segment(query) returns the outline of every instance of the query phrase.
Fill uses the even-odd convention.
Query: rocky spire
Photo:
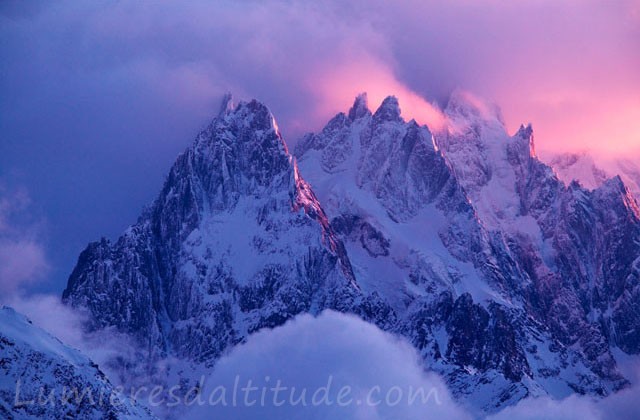
[[[349,119],[353,121],[367,115],[371,115],[371,112],[368,107],[368,100],[367,93],[363,92],[356,97],[353,105],[349,111],[348,115]]]
[[[221,116],[228,112],[232,111],[234,107],[232,94],[228,91],[223,97],[220,106],[218,114],[218,116]]]
[[[381,120],[394,121],[401,121],[401,111],[399,106],[398,99],[394,96],[387,96],[384,100],[380,106],[374,114],[374,118]]]
[[[521,124],[515,136],[528,141],[529,144],[530,154],[534,158],[536,155],[534,137],[532,125],[531,123],[526,124],[528,125]]]

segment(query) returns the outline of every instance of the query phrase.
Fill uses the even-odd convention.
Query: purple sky
[[[81,250],[88,242],[103,236],[116,237],[155,196],[173,160],[213,115],[224,92],[229,91],[241,99],[258,98],[271,108],[286,139],[292,144],[302,132],[317,129],[336,112],[347,109],[357,92],[368,91],[372,107],[387,94],[399,95],[404,114],[429,123],[437,120],[428,103],[442,105],[453,88],[465,88],[500,105],[511,131],[522,122],[533,121],[538,149],[563,150],[591,149],[599,153],[628,155],[640,151],[640,2],[636,0],[609,1],[569,0],[473,1],[469,0],[381,2],[377,1],[315,2],[67,2],[55,3],[0,1],[0,237],[0,291],[20,288],[59,293]],[[23,264],[6,265],[20,255]]]

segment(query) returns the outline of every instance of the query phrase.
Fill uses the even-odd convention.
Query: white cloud
[[[638,379],[640,379],[640,357],[625,355],[620,353],[616,358],[621,372],[631,381],[632,386],[603,399],[599,399],[575,394],[562,400],[554,400],[547,397],[526,399],[514,406],[508,407],[496,415],[489,417],[490,420],[538,419],[542,418],[552,420],[612,420],[640,418],[640,387],[638,387]]]
[[[2,302],[29,318],[35,325],[50,333],[64,343],[81,350],[85,348],[83,344],[84,340],[82,330],[82,324],[85,319],[81,313],[65,305],[63,305],[59,297],[51,295],[35,295],[26,297],[13,296],[8,300]]]
[[[586,398],[573,395],[563,400],[556,400],[546,397],[525,399],[515,406],[508,407],[497,414],[488,418],[488,420],[535,420],[543,418],[547,420],[600,420],[602,418],[594,403]]]
[[[434,373],[425,373],[413,348],[405,342],[353,316],[327,311],[316,318],[309,315],[301,315],[279,328],[262,331],[248,338],[247,343],[236,348],[227,356],[220,360],[204,388],[200,401],[188,414],[189,418],[223,418],[246,419],[294,418],[317,419],[331,418],[350,419],[388,419],[469,418],[468,414],[453,402],[442,379]],[[410,394],[416,395],[422,389],[426,400],[422,401],[420,397],[409,403]],[[306,388],[306,408],[302,403],[292,404],[291,399],[296,402],[302,395]],[[243,391],[250,379],[257,390]],[[233,402],[234,384],[238,380],[235,408]]]

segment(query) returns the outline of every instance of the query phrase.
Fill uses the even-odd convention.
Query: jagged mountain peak
[[[218,116],[222,116],[227,113],[232,111],[234,109],[233,96],[231,92],[227,92],[222,98],[218,114]]]
[[[386,121],[403,121],[401,115],[401,111],[397,97],[393,96],[387,96],[383,101],[379,107],[374,114],[374,119]]]
[[[241,101],[236,104],[233,103],[231,94],[227,94],[223,99],[220,113],[213,119],[212,125],[222,121],[229,123],[241,124],[254,130],[273,131],[279,137],[281,137],[277,123],[273,115],[267,106],[255,99],[248,101]]]
[[[515,138],[520,139],[527,141],[530,146],[532,156],[535,156],[535,141],[534,130],[532,124],[528,123],[529,124],[521,124],[518,129],[514,135]]]
[[[133,336],[152,356],[169,354],[204,363],[213,363],[223,351],[260,328],[278,326],[297,314],[341,305],[342,300],[349,301],[357,289],[349,260],[312,190],[299,173],[295,161],[288,151],[272,114],[265,105],[255,100],[231,106],[227,97],[223,110],[175,162],[158,197],[150,210],[115,243],[92,244],[82,253],[64,292],[64,303],[85,308],[93,315],[88,329],[98,329],[108,325]]]
[[[528,152],[531,157],[537,157],[535,146],[535,142],[534,131],[531,123],[526,124],[528,125],[521,124],[515,135],[513,137],[518,140],[524,140],[523,147],[528,147]]]
[[[461,91],[452,96],[448,114],[457,129],[435,135],[437,147],[432,147],[433,136],[428,129],[413,122],[379,124],[376,117],[355,123],[339,113],[320,133],[308,136],[299,154],[302,172],[316,188],[319,199],[346,248],[363,291],[374,291],[385,299],[399,316],[414,316],[420,326],[423,314],[412,314],[412,305],[418,306],[423,298],[428,301],[440,291],[451,298],[441,305],[453,317],[447,331],[451,334],[448,343],[436,344],[420,334],[418,339],[425,356],[433,366],[439,366],[442,356],[467,366],[485,348],[479,336],[475,350],[465,350],[475,339],[472,332],[486,324],[514,330],[513,338],[524,332],[510,323],[524,322],[529,290],[546,287],[545,282],[557,275],[556,260],[545,265],[557,248],[565,259],[564,232],[556,233],[557,224],[564,225],[563,200],[571,201],[549,168],[540,163],[535,156],[532,126],[524,125],[514,135],[509,134],[496,109]],[[546,389],[547,361],[541,363],[536,349],[527,348],[522,342],[512,344],[508,356],[486,355],[511,380],[527,377],[537,384],[504,393],[515,400]],[[585,361],[587,368],[563,366],[559,359],[547,362],[557,371],[553,375],[568,388],[574,385],[572,369],[584,369],[575,376],[587,378],[581,383],[587,393],[602,392],[603,387],[618,386],[620,379],[614,367],[597,377],[589,369],[599,369],[597,362]],[[541,339],[539,346],[553,348],[559,341],[572,344],[564,335],[562,320],[556,325],[559,331]],[[590,209],[593,205],[591,195],[577,186],[576,196],[585,196],[580,206],[571,203],[567,208]],[[611,356],[604,347],[597,356],[609,363]],[[546,335],[535,322],[529,326],[535,335]],[[574,357],[583,358],[582,349],[577,349]],[[531,300],[547,298],[543,292]],[[469,334],[458,343],[458,334]],[[512,320],[504,322],[503,317],[508,313]],[[576,306],[571,295],[568,306]],[[481,335],[502,333],[486,331]],[[553,244],[557,234],[559,245]],[[385,106],[396,105],[390,100]]]
[[[526,139],[533,139],[533,137],[534,131],[531,123],[526,124],[528,125],[521,124],[515,135],[521,138]]]
[[[289,179],[293,174],[292,160],[285,142],[280,133],[276,120],[266,105],[254,99],[248,102],[242,101],[233,106],[230,96],[225,96],[221,111],[199,135],[189,148],[179,157],[169,175],[166,188],[188,181],[191,185],[187,190],[193,190],[196,186],[202,189],[202,198],[210,200],[210,208],[227,208],[233,202],[237,201],[238,194],[257,192],[262,188],[277,183],[286,187],[292,185]]]
[[[611,191],[617,193],[622,193],[624,194],[628,191],[620,175],[616,175],[604,181],[601,187],[603,191]]]
[[[363,92],[356,97],[354,101],[353,105],[349,111],[348,115],[349,119],[353,121],[357,119],[372,114],[368,107],[368,97],[366,92]]]
[[[635,197],[629,189],[620,175],[616,175],[604,181],[601,186],[600,186],[594,190],[596,197],[611,204],[619,203],[628,213],[626,213],[633,216],[636,220],[640,220],[640,207],[639,207]]]

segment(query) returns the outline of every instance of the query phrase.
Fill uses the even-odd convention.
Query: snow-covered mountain
[[[434,136],[424,127],[401,120],[396,100],[389,97],[373,115],[366,111],[365,98],[358,98],[348,116],[339,113],[320,134],[306,136],[297,148],[301,171],[311,184],[338,232],[346,231],[343,237],[359,283],[391,304],[400,322],[394,328],[409,337],[423,353],[427,365],[447,375],[454,393],[487,412],[526,396],[548,393],[559,398],[573,392],[605,394],[624,385],[606,342],[609,334],[592,321],[593,311],[611,312],[609,302],[597,302],[597,310],[582,289],[606,279],[591,274],[607,272],[611,267],[592,258],[607,249],[578,254],[582,248],[602,240],[593,232],[582,232],[571,209],[579,203],[595,223],[616,226],[609,214],[596,214],[607,209],[597,198],[603,194],[622,219],[629,219],[637,233],[638,212],[633,201],[615,180],[592,195],[576,186],[565,187],[535,156],[532,128],[523,126],[513,137],[508,135],[497,111],[461,91],[453,95],[445,112],[450,122],[449,129]],[[621,253],[631,244],[630,255],[638,256],[637,244],[616,235],[609,235]],[[625,277],[637,273],[634,258],[623,263]],[[374,236],[385,252],[372,253],[366,240]],[[347,229],[338,230],[345,220],[352,222]],[[636,319],[634,311],[628,308],[622,311]],[[631,280],[629,287],[637,293],[637,284]],[[343,164],[335,165],[336,155]]]
[[[586,152],[575,153],[550,154],[544,158],[554,170],[560,179],[567,184],[574,180],[579,181],[585,188],[592,189],[598,188],[608,179],[618,175],[636,198],[640,198],[640,167],[632,160],[619,158],[613,159],[601,159],[596,162],[593,156]]]
[[[291,156],[267,107],[255,101],[233,106],[227,97],[219,114],[176,161],[157,200],[114,244],[105,239],[87,246],[71,276],[62,298],[69,306],[86,308],[92,315],[88,330],[114,328],[134,338],[152,361],[171,357],[210,368],[223,353],[262,328],[280,325],[301,312],[316,314],[327,308],[355,314],[385,330],[404,336],[421,352],[425,366],[443,374],[456,397],[477,412],[491,413],[528,396],[607,395],[627,385],[611,353],[614,347],[633,355],[640,351],[640,287],[640,210],[620,178],[609,179],[592,192],[574,183],[566,185],[536,157],[531,126],[522,126],[514,136],[508,134],[497,110],[465,92],[453,94],[445,111],[449,128],[435,133],[413,121],[403,121],[397,99],[389,96],[374,113],[369,110],[365,94],[358,97],[350,111],[334,116],[321,132],[304,136]],[[122,377],[126,379],[130,364],[123,363]]]
[[[278,326],[300,313],[317,313],[327,308],[343,311],[358,307],[360,294],[346,253],[312,191],[302,178],[279,133],[274,118],[263,104],[254,101],[233,107],[225,102],[219,115],[175,163],[157,200],[117,242],[101,241],[90,245],[81,255],[63,296],[64,301],[74,306],[87,308],[93,315],[88,330],[114,327],[136,339],[147,353],[145,364],[151,370],[157,361],[170,357],[194,362],[196,371],[210,366],[229,348],[245,340],[248,335],[263,328]],[[123,376],[125,382],[134,380],[141,368],[136,361],[128,361]],[[194,384],[198,378],[175,372],[186,367],[166,374]]]
[[[69,347],[39,328],[31,324],[29,320],[9,307],[1,307],[0,315],[0,417],[7,419],[58,418],[109,419],[149,419],[153,417],[146,409],[128,399],[126,395],[120,394],[92,361],[78,351]]]

